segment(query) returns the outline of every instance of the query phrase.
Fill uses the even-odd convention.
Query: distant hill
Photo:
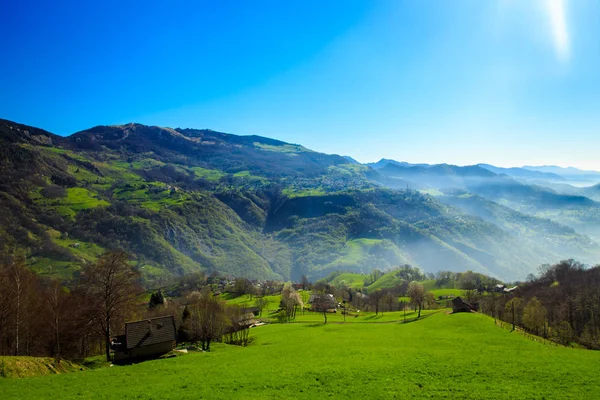
[[[582,176],[580,175],[589,176],[595,176],[600,178],[600,171],[584,170],[572,167],[568,167],[548,166],[524,166],[521,168],[533,171],[538,171],[544,173],[550,173],[559,175],[564,176]]]
[[[436,165],[428,167],[399,167],[395,165],[390,164],[376,171],[383,177],[380,182],[390,187],[402,187],[394,182],[413,182],[419,190],[433,189],[437,190],[458,189],[468,193],[476,194],[490,200],[510,207],[522,213],[545,218],[549,218],[561,224],[569,226],[584,234],[600,239],[600,204],[585,195],[595,195],[595,189],[576,191],[570,194],[561,193],[548,187],[535,185],[518,180],[504,174],[500,175],[479,166],[471,166],[463,167],[447,165]]]
[[[545,173],[550,173],[560,175],[568,183],[578,186],[588,186],[598,184],[600,183],[600,172],[598,171],[583,170],[572,167],[565,168],[554,166],[524,166],[523,169]]]
[[[559,181],[565,181],[565,178],[560,175],[555,173],[543,172],[521,168],[516,167],[510,168],[495,167],[495,166],[488,164],[477,164],[477,166],[484,168],[497,174],[504,174],[516,178],[531,180],[537,179],[542,180]]]
[[[391,159],[387,159],[383,158],[379,161],[374,163],[370,163],[364,164],[371,167],[375,169],[379,169],[384,167],[388,165],[393,165],[401,167],[410,167],[417,166],[426,167],[430,165],[426,164],[413,164],[405,162],[399,162]]]

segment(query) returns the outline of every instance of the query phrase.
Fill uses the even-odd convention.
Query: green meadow
[[[251,329],[252,343],[246,348],[216,344],[210,353],[190,353],[180,357],[151,361],[129,366],[118,366],[57,375],[18,379],[0,379],[0,391],[2,399],[55,398],[68,399],[73,398],[210,399],[365,398],[502,399],[595,399],[600,397],[600,376],[597,372],[600,361],[600,353],[548,345],[496,326],[493,319],[481,314],[449,314],[438,312],[411,323],[316,323],[272,324]]]

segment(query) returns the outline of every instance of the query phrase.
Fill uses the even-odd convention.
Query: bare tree
[[[105,341],[105,349],[107,361],[110,361],[110,344],[112,328],[118,317],[122,317],[134,303],[141,291],[138,283],[139,273],[133,270],[129,263],[129,255],[123,251],[107,252],[99,258],[97,262],[85,268],[83,272],[84,281],[87,285],[87,296],[89,300],[93,317],[100,327]]]
[[[387,292],[384,296],[382,301],[386,304],[389,312],[395,311],[394,310],[397,303],[397,299],[392,292]]]
[[[383,311],[381,308],[381,305],[384,294],[381,289],[376,289],[373,293],[369,295],[372,304],[375,308],[376,314],[377,316],[380,310],[381,309],[383,316]]]
[[[519,297],[515,297],[508,301],[505,305],[505,311],[507,312],[509,321],[512,323],[512,329],[513,331],[520,320],[522,309],[523,300]]]
[[[328,323],[327,322],[327,313],[331,302],[331,298],[329,294],[323,289],[313,291],[313,296],[311,305],[311,309],[315,311],[323,313],[324,320],[324,324]]]
[[[418,314],[417,318],[420,318],[421,311],[425,297],[425,291],[424,286],[416,282],[411,282],[408,287],[407,294],[410,298],[412,303],[418,310]]]
[[[262,297],[259,297],[255,299],[255,305],[258,309],[259,313],[259,316],[262,316],[263,310],[267,307],[268,303],[268,301],[266,298]]]
[[[189,299],[191,304],[189,306],[190,311],[191,329],[192,340],[201,342],[202,351],[210,351],[210,343],[221,338],[228,324],[225,302],[217,297],[214,297],[210,291],[206,290],[201,293],[195,292],[190,295]]]

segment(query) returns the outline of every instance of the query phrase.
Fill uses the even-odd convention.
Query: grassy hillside
[[[16,357],[0,356],[0,389],[2,386],[2,378],[25,378],[37,376],[41,376],[59,374],[70,372],[87,370],[87,368],[69,361],[65,360],[58,361],[52,358],[40,357],[28,357],[22,356]]]
[[[147,362],[131,366],[107,368],[57,376],[0,380],[3,399],[42,398],[54,393],[65,399],[76,398],[212,398],[219,399],[242,398],[388,398],[495,399],[534,398],[557,399],[594,399],[600,396],[600,377],[595,372],[600,356],[597,352],[549,346],[496,326],[490,318],[477,314],[448,315],[439,313],[415,323],[277,324],[254,328],[251,334],[255,341],[247,348],[215,344],[212,353],[196,353],[176,358]]]
[[[329,282],[332,285],[336,287],[340,287],[344,286],[356,288],[360,288],[364,286],[364,282],[367,276],[363,274],[353,273],[342,273]]]

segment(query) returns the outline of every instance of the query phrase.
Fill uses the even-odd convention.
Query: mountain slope
[[[65,138],[8,121],[0,121],[0,252],[11,252],[15,247],[24,248],[34,271],[70,280],[83,263],[93,262],[104,250],[119,247],[130,252],[148,284],[198,270],[264,279],[299,279],[303,274],[314,280],[337,270],[364,272],[408,263],[426,271],[470,269],[508,279],[522,278],[542,262],[553,261],[544,256],[572,257],[578,254],[547,251],[549,244],[537,244],[535,252],[529,250],[535,239],[523,244],[497,221],[470,215],[413,190],[384,190],[379,182],[392,178],[384,174],[392,168],[411,169],[409,177],[425,184],[451,177],[450,183],[459,187],[472,185],[472,179],[496,177],[494,173],[478,167],[463,169],[449,165],[405,168],[390,164],[376,171],[366,166],[348,162],[347,158],[314,152],[301,146],[255,136],[238,136],[206,130],[160,128],[134,124],[96,127]],[[600,254],[599,246],[580,235],[567,231],[556,235],[572,236],[584,256]]]

